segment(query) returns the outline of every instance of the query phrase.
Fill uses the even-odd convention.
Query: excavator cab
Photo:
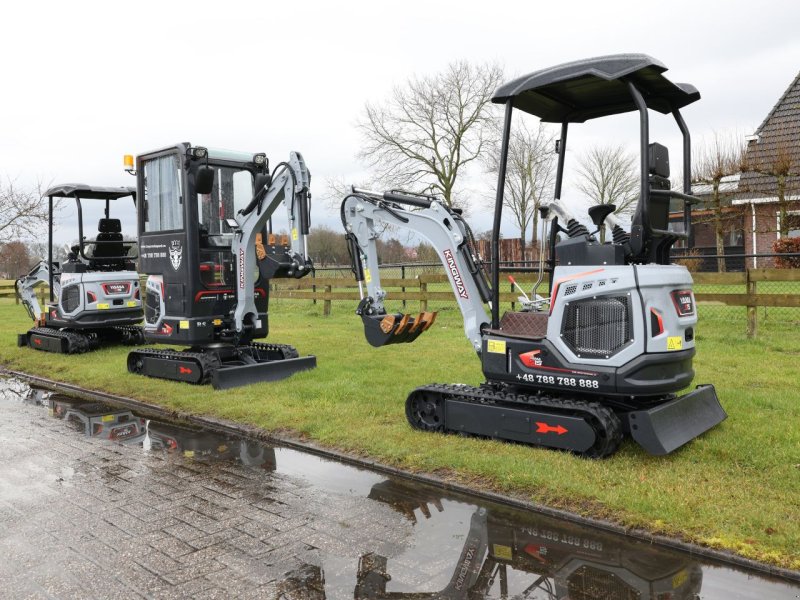
[[[309,174],[298,152],[270,173],[266,154],[220,150],[184,143],[139,155],[136,160],[140,254],[140,270],[146,274],[144,335],[148,343],[186,346],[186,351],[143,349],[129,353],[128,368],[130,372],[191,383],[211,382],[216,388],[227,388],[254,382],[279,379],[315,365],[315,357],[299,357],[293,346],[254,342],[268,335],[269,279],[276,277],[304,277],[313,267],[307,256]],[[273,212],[284,202],[290,209],[290,233],[276,236],[271,229]]]

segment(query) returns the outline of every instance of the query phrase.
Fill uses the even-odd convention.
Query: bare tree
[[[492,119],[489,105],[492,94],[502,79],[502,69],[495,65],[475,65],[462,61],[451,64],[442,72],[433,76],[411,78],[405,85],[395,87],[390,98],[383,104],[367,103],[359,127],[366,143],[358,156],[376,171],[376,177],[387,187],[424,187],[441,195],[448,206],[457,205],[454,192],[458,177],[467,165],[479,156],[491,131]]]
[[[341,231],[336,231],[324,226],[318,226],[313,228],[308,238],[308,243],[309,253],[315,264],[320,267],[324,267],[330,265],[343,265],[349,263],[349,256],[345,237]]]
[[[48,200],[42,196],[40,189],[30,189],[17,186],[15,181],[7,179],[5,183],[0,182],[0,239],[37,238],[41,233],[42,226],[47,223],[48,215]]]
[[[715,132],[711,143],[701,145],[695,154],[692,176],[692,182],[709,186],[709,194],[705,202],[712,210],[711,221],[714,226],[718,271],[723,273],[726,269],[724,255],[724,239],[726,231],[726,221],[724,217],[723,210],[730,193],[723,190],[721,185],[724,178],[740,172],[743,166],[745,147],[744,142],[733,136],[721,136]]]
[[[779,230],[781,239],[787,237],[790,230],[788,207],[789,198],[800,186],[800,144],[793,132],[789,131],[787,126],[786,135],[781,135],[778,142],[771,149],[756,153],[754,158],[746,157],[742,169],[744,171],[751,171],[769,177],[771,181],[772,190],[777,198],[779,217]],[[742,191],[754,191],[745,189]]]
[[[615,214],[629,214],[633,212],[640,192],[640,178],[635,157],[625,151],[624,146],[597,146],[590,149],[579,159],[576,188],[589,197],[593,204],[616,204]],[[601,228],[600,235],[603,242],[605,235],[605,228]]]
[[[27,246],[21,241],[12,241],[7,243],[0,245],[0,272],[10,278],[15,279],[27,273],[31,268],[33,261],[29,253]]]
[[[520,121],[512,132],[509,142],[504,199],[504,206],[509,209],[519,229],[524,260],[528,227],[532,226],[531,241],[533,246],[537,240],[538,210],[543,200],[551,194],[554,181],[555,156],[554,147],[555,133],[541,122],[536,129],[531,129]],[[497,174],[500,166],[499,134],[484,159],[489,173]]]

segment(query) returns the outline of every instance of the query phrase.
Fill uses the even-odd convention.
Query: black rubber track
[[[623,437],[620,420],[612,410],[598,403],[543,395],[520,394],[509,391],[495,389],[488,385],[477,387],[461,384],[431,384],[417,388],[411,392],[406,403],[406,415],[412,427],[426,431],[446,431],[443,408],[446,399],[485,405],[489,404],[551,413],[555,416],[566,415],[582,418],[595,431],[596,441],[588,450],[574,453],[589,458],[603,458],[611,455],[618,449]]]

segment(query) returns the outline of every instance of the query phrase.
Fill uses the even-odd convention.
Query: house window
[[[787,211],[788,231],[788,237],[792,238],[795,237],[800,237],[800,211]]]
[[[727,245],[732,246],[744,246],[744,234],[743,230],[739,229],[733,229],[729,231],[728,236]]]

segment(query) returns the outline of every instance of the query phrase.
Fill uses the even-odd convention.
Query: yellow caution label
[[[97,309],[101,310],[105,309],[109,309],[110,307],[108,303],[98,303],[97,305]]]
[[[681,586],[686,582],[688,578],[688,572],[684,569],[677,573],[672,579],[672,585],[673,589],[677,588]]]
[[[194,457],[194,453],[195,454],[193,450],[185,450],[183,453],[184,456],[188,458],[190,458]]]
[[[221,454],[227,451],[228,449],[228,447],[224,444],[218,445],[217,452]]]
[[[371,274],[369,269],[364,269],[364,280],[366,283],[370,283],[371,281]]]
[[[215,319],[211,322],[216,326],[220,326],[222,324],[222,320],[220,319]]]
[[[187,320],[182,320],[180,321],[179,322],[179,329],[186,330],[190,329],[190,322]]]
[[[296,241],[297,239],[298,241],[298,232],[297,228],[293,228],[292,231],[292,240]]]
[[[509,561],[513,559],[513,555],[511,547],[499,544],[493,544],[493,553],[494,557]]]
[[[127,301],[127,306],[130,307],[135,307],[137,306],[137,302],[133,300],[129,301]]]
[[[506,342],[503,340],[488,339],[487,344],[487,351],[491,353],[497,353],[506,354]]]
[[[683,340],[681,336],[671,336],[667,338],[667,349],[671,351],[674,350],[682,350],[682,344]]]
[[[101,421],[104,422],[110,422],[114,421],[114,416],[112,415],[104,415],[101,417]]]

